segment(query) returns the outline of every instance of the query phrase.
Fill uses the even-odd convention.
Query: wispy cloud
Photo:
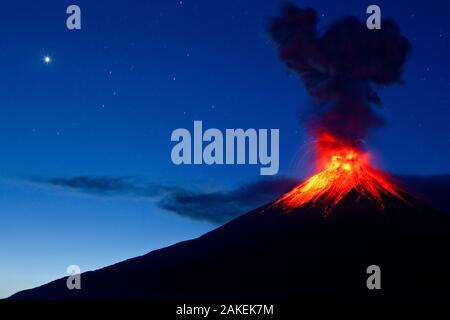
[[[171,211],[180,215],[216,223],[222,223],[238,216],[248,211],[274,200],[284,193],[291,189],[297,182],[292,179],[286,178],[276,178],[278,179],[262,180],[230,191],[214,192],[210,193],[206,192],[193,192],[185,190],[181,190],[169,193],[157,203],[162,208]]]
[[[417,197],[427,202],[434,207],[450,214],[450,204],[449,200],[450,190],[450,174],[442,174],[440,175],[396,175],[395,177],[402,183],[404,188]]]
[[[116,197],[123,196],[147,199],[156,203],[158,207],[181,216],[218,224],[224,223],[248,211],[256,208],[274,200],[295,186],[298,181],[287,177],[267,178],[229,190],[213,191],[190,188],[151,182],[132,177],[100,176],[77,176],[66,178],[57,177],[47,178],[30,178],[30,182],[53,187],[59,187],[78,192],[105,197]],[[450,212],[448,201],[448,196],[450,188],[450,175],[426,176],[409,176],[395,175],[397,179],[408,187],[407,190],[429,202],[434,206],[444,211]]]
[[[37,184],[63,188],[92,195],[110,197],[123,196],[145,198],[156,202],[158,207],[182,216],[218,224],[228,221],[250,210],[267,203],[275,199],[295,185],[297,181],[289,178],[280,177],[261,180],[235,189],[211,192],[207,190],[199,191],[176,186],[149,182],[130,177],[100,176],[77,176],[66,178],[57,177],[47,178],[33,178],[29,180]]]

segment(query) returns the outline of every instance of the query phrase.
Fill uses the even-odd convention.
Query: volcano
[[[288,299],[316,298],[341,299],[349,298],[356,299],[437,299],[450,297],[450,249],[450,217],[404,193],[399,193],[401,198],[386,192],[379,193],[383,204],[382,209],[377,201],[361,193],[359,188],[351,188],[324,218],[324,208],[309,202],[292,208],[287,212],[277,201],[248,213],[196,239],[183,242],[91,272],[82,273],[82,290],[67,290],[65,277],[34,289],[22,291],[9,298],[14,300],[29,299],[167,299],[171,300],[220,299]],[[369,275],[365,272],[370,265],[378,265],[381,270],[381,290],[369,290],[365,284]]]
[[[318,173],[311,177],[279,199],[276,204],[284,207],[287,211],[305,204],[310,204],[317,205],[323,208],[325,214],[328,214],[339,201],[341,201],[346,194],[354,190],[359,194],[377,202],[382,210],[384,207],[382,195],[393,197],[406,201],[399,193],[396,188],[389,180],[386,174],[379,170],[372,167],[369,163],[370,156],[368,152],[363,152],[359,149],[344,143],[329,134],[322,134],[315,142],[317,154],[318,154],[317,167]]]
[[[409,299],[450,299],[450,216],[435,209],[398,188],[387,175],[372,166],[364,141],[371,130],[383,126],[384,122],[371,107],[382,102],[375,89],[380,86],[402,83],[402,69],[411,49],[409,43],[393,20],[384,20],[382,29],[373,32],[355,18],[348,17],[337,21],[323,33],[317,30],[318,16],[315,10],[287,5],[279,17],[274,18],[269,28],[269,34],[276,45],[281,59],[289,69],[298,73],[312,99],[314,110],[304,126],[314,139],[317,165],[315,174],[274,202],[250,212],[196,239],[183,242],[95,271],[83,273],[81,277],[81,290],[67,290],[65,278],[14,295],[9,299],[139,299],[162,300],[271,301],[308,299],[357,300],[383,299],[393,301]],[[368,267],[374,265],[381,269],[381,289],[371,290],[367,287]]]

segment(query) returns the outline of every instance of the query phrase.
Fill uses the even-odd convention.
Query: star
[[[45,64],[50,64],[51,62],[51,57],[47,55],[43,57],[43,60]]]

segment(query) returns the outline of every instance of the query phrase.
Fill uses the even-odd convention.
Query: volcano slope
[[[353,190],[344,197],[325,218],[321,208],[303,205],[287,213],[272,204],[250,212],[196,239],[183,242],[91,272],[82,273],[82,290],[67,290],[65,277],[37,288],[18,292],[9,299],[171,299],[207,300],[226,299],[271,299],[286,300],[303,298],[338,299],[384,299],[388,300],[409,299],[437,299],[450,297],[450,217],[404,194],[409,204],[395,197],[384,197],[384,211],[375,203]],[[367,266],[374,264],[381,268],[381,290],[367,290]]]

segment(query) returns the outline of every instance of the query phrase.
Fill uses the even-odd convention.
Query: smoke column
[[[372,106],[381,104],[381,100],[375,90],[377,85],[383,86],[402,83],[402,68],[410,52],[410,43],[400,32],[395,21],[384,19],[379,30],[369,30],[365,24],[352,17],[347,17],[334,22],[322,35],[317,32],[317,15],[315,10],[310,8],[304,9],[288,4],[282,12],[281,16],[272,19],[269,28],[269,35],[278,47],[280,57],[288,67],[299,74],[311,98],[313,107],[310,115],[305,121],[305,126],[309,133],[318,139],[324,135],[331,135],[340,143],[361,149],[361,142],[372,129],[384,126],[384,121],[375,112]]]

